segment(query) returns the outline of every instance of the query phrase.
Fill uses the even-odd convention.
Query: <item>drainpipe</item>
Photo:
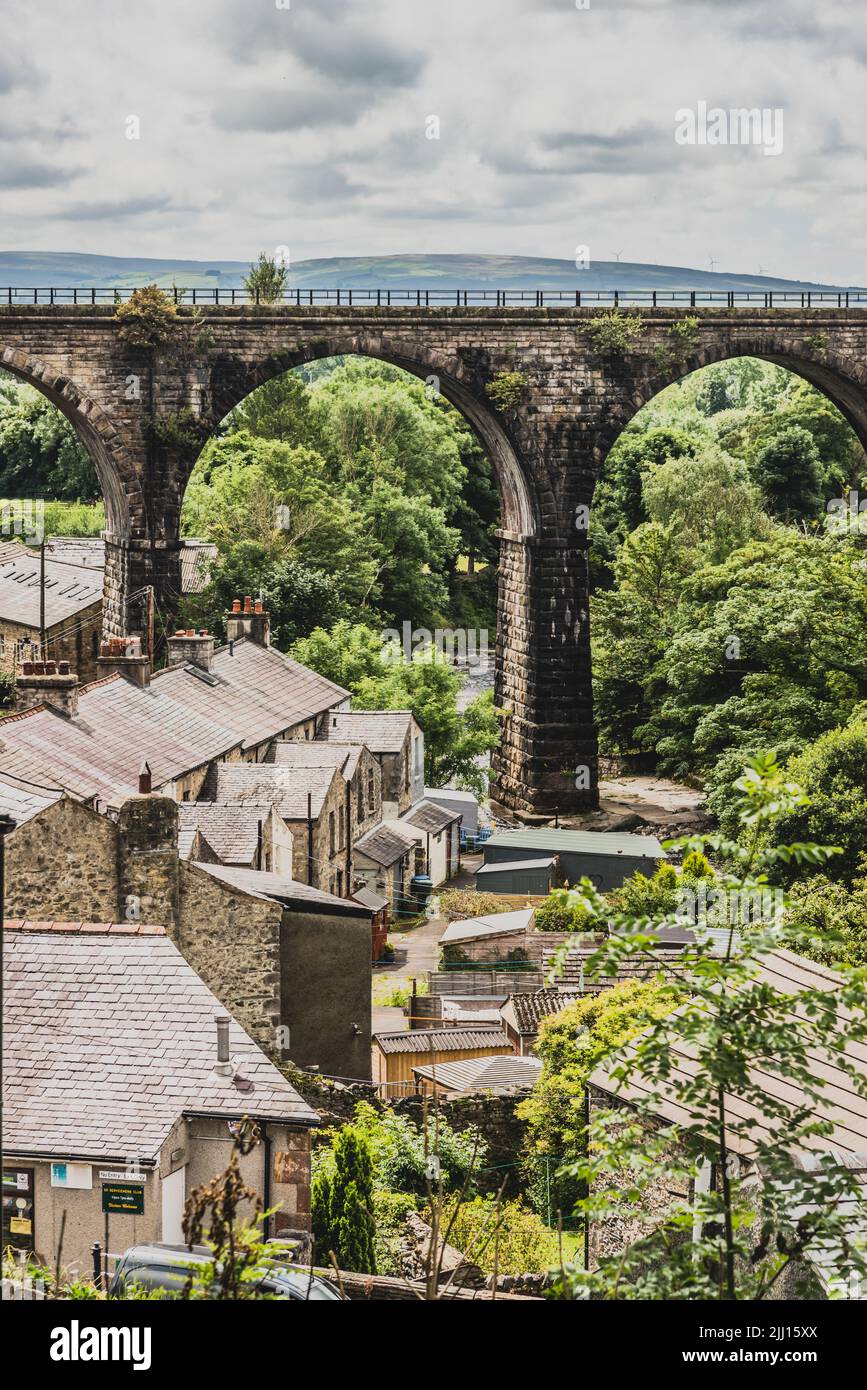
[[[263,823],[260,818],[257,825],[256,869],[261,871],[263,867]]]
[[[261,1134],[263,1146],[263,1162],[264,1166],[263,1183],[263,1204],[266,1214],[271,1206],[271,1157],[272,1143],[268,1130],[266,1121],[261,1121]],[[267,1240],[270,1235],[271,1217],[266,1215],[263,1222],[263,1239]]]
[[[346,874],[345,895],[348,899],[352,894],[351,854],[352,842],[351,826],[352,820],[352,796],[351,783],[347,780],[345,794],[345,823],[346,845]]]
[[[312,793],[308,792],[307,799],[307,847],[308,851],[307,856],[307,882],[309,886],[313,886],[313,865],[314,855],[313,832],[312,803]]]

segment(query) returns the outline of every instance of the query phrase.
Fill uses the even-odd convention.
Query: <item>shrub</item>
[[[373,1165],[370,1148],[366,1138],[355,1125],[346,1125],[338,1132],[330,1152],[314,1180],[311,1199],[312,1228],[319,1258],[323,1262],[333,1254],[339,1269],[362,1273],[375,1273],[373,1198]]]
[[[834,881],[825,874],[816,875],[792,887],[790,908],[787,914],[787,925],[796,931],[810,933],[814,939],[806,944],[802,936],[797,939],[796,950],[821,964],[832,966],[867,966],[867,855],[863,855],[860,862],[860,872],[850,887]]]
[[[867,842],[867,710],[861,705],[847,725],[823,734],[786,765],[786,776],[798,785],[809,787],[809,800],[780,817],[774,825],[771,837],[772,844],[811,841],[838,847],[843,851],[830,860],[826,871],[829,878],[851,883],[859,867],[860,856]],[[794,877],[798,869],[794,865],[789,874]]]
[[[545,1273],[557,1262],[558,1244],[557,1236],[545,1226],[540,1217],[519,1199],[498,1203],[494,1197],[479,1197],[460,1203],[449,1236],[449,1243],[464,1253],[470,1261],[488,1273],[508,1274]],[[447,1209],[440,1218],[441,1229],[446,1229],[453,1213]],[[430,1213],[423,1213],[428,1220]]]
[[[374,1182],[378,1188],[423,1197],[428,1191],[427,1160],[435,1146],[432,1120],[428,1124],[427,1147],[422,1129],[410,1117],[390,1109],[381,1114],[367,1102],[360,1102],[355,1111],[355,1128],[368,1144],[373,1164]],[[487,1149],[478,1132],[472,1127],[456,1130],[441,1116],[437,1125],[437,1150],[443,1189],[447,1191],[461,1186],[485,1160]]]
[[[576,932],[584,929],[590,916],[588,909],[578,905],[568,906],[565,893],[553,892],[545,902],[535,910],[533,925],[536,930],[544,932]]]
[[[131,347],[155,351],[172,342],[178,330],[179,324],[177,307],[169,296],[153,283],[133,290],[128,300],[119,304],[115,312],[121,339]]]
[[[502,912],[514,910],[514,905],[501,895],[469,889],[452,889],[443,892],[440,896],[440,905],[441,913],[449,922],[496,914]]]
[[[625,882],[617,894],[617,902],[620,909],[637,917],[660,915],[673,911],[676,905],[679,886],[679,878],[673,865],[662,862],[650,879],[639,871]]]
[[[618,309],[595,314],[587,327],[587,333],[596,352],[603,358],[618,358],[626,355],[644,332],[644,324],[639,314],[624,314]]]
[[[523,372],[514,371],[500,371],[486,384],[485,391],[489,398],[497,409],[506,412],[516,409],[525,391],[527,379]]]
[[[261,304],[270,304],[280,301],[286,286],[288,274],[286,265],[262,252],[250,269],[244,281],[244,287],[250,298]]]
[[[409,1194],[375,1189],[373,1200],[375,1227],[374,1245],[377,1273],[398,1277],[402,1272],[400,1257],[400,1242],[408,1215],[417,1209],[417,1199]]]

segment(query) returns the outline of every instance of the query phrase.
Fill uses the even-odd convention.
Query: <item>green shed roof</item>
[[[552,828],[498,831],[486,841],[484,848],[513,848],[526,858],[527,851],[620,857],[665,859],[666,855],[657,837],[617,832],[580,831]]]

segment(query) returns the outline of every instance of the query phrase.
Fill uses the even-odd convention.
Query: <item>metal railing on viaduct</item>
[[[705,288],[661,289],[604,289],[600,290],[526,289],[336,288],[328,289],[297,288],[284,290],[277,301],[268,300],[269,307],[281,302],[291,306],[404,307],[581,308],[585,307],[686,308],[702,307],[772,309],[867,308],[867,290],[714,290]],[[0,303],[13,304],[77,305],[121,303],[131,295],[134,287],[0,287]],[[267,302],[241,288],[200,287],[190,288],[174,286],[166,290],[178,304],[227,307]]]

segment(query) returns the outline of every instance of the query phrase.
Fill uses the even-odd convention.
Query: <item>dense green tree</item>
[[[333,1254],[339,1269],[361,1273],[375,1273],[373,1164],[369,1144],[357,1127],[347,1124],[338,1133],[325,1162],[314,1179],[311,1206],[313,1232],[319,1259],[325,1262]]]
[[[700,554],[701,559],[712,564],[721,563],[734,550],[754,537],[768,534],[771,528],[762,506],[762,493],[751,480],[745,462],[727,454],[715,443],[707,443],[696,453],[670,458],[644,472],[642,491],[645,512],[649,520],[676,526],[679,542]]]
[[[6,374],[0,374],[0,497],[53,498],[71,501],[91,500],[100,496],[100,485],[89,454],[78,440],[70,424],[42,393]]]
[[[329,632],[319,628],[292,646],[291,656],[352,691],[355,709],[410,709],[425,733],[425,782],[440,787],[452,782],[483,795],[488,785],[482,760],[499,742],[499,720],[489,691],[460,708],[458,699],[465,677],[438,651],[420,651],[408,660],[405,652],[372,629],[341,622]]]
[[[825,732],[787,764],[786,771],[791,780],[810,788],[809,800],[794,807],[774,824],[771,842],[775,844],[792,841],[811,840],[838,846],[842,852],[829,861],[826,873],[833,879],[851,883],[859,869],[860,858],[867,846],[867,705],[859,709],[845,726]]]
[[[757,450],[752,466],[753,476],[762,490],[769,510],[775,516],[785,521],[814,521],[821,515],[823,500],[821,486],[821,461],[817,446],[811,433],[800,425],[791,425],[775,434]]]

